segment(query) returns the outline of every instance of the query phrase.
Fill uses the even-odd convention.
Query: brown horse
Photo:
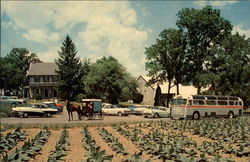
[[[78,105],[71,104],[67,99],[66,102],[66,106],[69,118],[68,122],[69,120],[70,122],[70,117],[71,117],[73,121],[73,112],[76,111],[78,115],[79,121],[81,118],[81,107]]]

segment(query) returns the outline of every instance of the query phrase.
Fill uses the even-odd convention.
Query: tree
[[[211,52],[215,54],[210,58],[208,66],[210,74],[211,83],[215,94],[228,95],[232,95],[241,97],[246,105],[250,104],[250,75],[250,39],[245,39],[245,36],[241,36],[237,33],[234,35],[230,35],[224,39],[221,43],[221,45],[215,46],[212,48]]]
[[[191,9],[187,8],[183,9],[177,14],[178,16],[177,25],[185,34],[186,39],[187,43],[187,59],[190,64],[189,65],[190,76],[189,78],[197,88],[197,94],[200,94],[201,87],[207,84],[207,73],[206,65],[208,58],[212,53],[210,52],[212,47],[221,43],[221,41],[231,33],[232,27],[231,23],[220,16],[220,10],[214,9],[213,10],[211,6],[207,6],[201,9]]]
[[[168,81],[168,94],[170,94],[171,84],[175,77],[177,85],[183,80],[184,67],[185,63],[184,64],[185,48],[185,42],[182,34],[181,31],[174,29],[166,29],[161,32],[159,36],[160,36],[160,38],[156,40],[156,44],[154,44],[148,48],[146,48],[146,70],[148,71],[148,75],[152,77],[152,78],[149,83],[163,82]],[[170,98],[167,98],[167,107],[169,102]],[[177,91],[179,91],[178,86],[177,86]]]
[[[161,89],[159,85],[156,90],[155,97],[154,102],[155,100],[154,105],[157,106],[162,106],[161,92]]]
[[[10,52],[6,57],[0,58],[0,68],[1,70],[0,75],[1,73],[0,82],[0,88],[4,88],[5,93],[9,95],[12,94],[16,95],[20,95],[24,86],[28,84],[28,81],[26,75],[33,57],[34,58],[38,61],[39,61],[39,59],[36,54],[32,53],[31,55],[30,53],[27,49],[23,48],[13,48]]]
[[[119,96],[119,100],[123,101],[127,101],[133,99],[133,95],[134,97],[137,93],[138,95],[137,88],[138,86],[135,78],[130,75],[132,74],[128,73],[125,73],[124,76],[124,80],[121,81],[121,85],[122,89],[121,95]]]
[[[93,64],[91,65],[90,70],[90,71],[86,77],[86,85],[85,89],[88,96],[88,97],[105,99],[109,102],[113,104],[117,104],[118,100],[121,96],[123,92],[124,85],[128,85],[130,79],[128,78],[128,74],[125,69],[114,57],[110,56],[111,57],[104,57],[98,60]],[[130,89],[129,85],[127,89]],[[131,94],[127,94],[128,96]]]
[[[80,93],[81,89],[81,84],[82,84],[81,80],[84,74],[82,69],[82,65],[80,61],[80,58],[76,57],[77,51],[75,46],[71,38],[67,35],[64,41],[62,42],[61,51],[58,52],[59,56],[59,57],[55,62],[59,68],[58,71],[56,71],[59,76],[59,91],[63,99],[74,100],[76,96]]]

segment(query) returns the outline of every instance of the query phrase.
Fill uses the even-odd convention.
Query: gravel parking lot
[[[27,118],[15,117],[5,118],[1,118],[1,123],[4,124],[16,124],[20,123],[25,124],[32,124],[36,123],[41,124],[63,123],[108,123],[127,122],[145,121],[154,120],[172,120],[168,118],[156,118],[158,119],[150,118],[145,118],[141,116],[132,115],[126,116],[120,116],[122,117],[116,116],[105,116],[103,120],[97,120],[99,119],[91,120],[87,120],[85,117],[82,121],[78,120],[76,112],[73,112],[74,120],[72,121],[68,121],[68,116],[67,111],[63,111],[62,113],[57,115],[53,115],[51,118],[39,117],[31,117]]]

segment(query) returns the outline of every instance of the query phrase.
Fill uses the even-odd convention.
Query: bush
[[[42,100],[42,99],[41,95],[38,94],[33,97],[37,100]]]
[[[142,101],[144,96],[142,94],[138,93],[134,95],[133,98],[133,102],[136,103],[141,103]]]
[[[11,106],[10,104],[6,104],[0,103],[0,117],[10,117],[12,115],[12,111]]]

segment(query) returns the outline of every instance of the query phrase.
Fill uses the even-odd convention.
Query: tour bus
[[[243,101],[239,97],[229,96],[223,96],[201,95],[189,95],[191,96],[177,95],[179,96],[175,96],[171,102],[172,107],[171,112],[171,117],[175,119],[176,118],[191,118],[197,120],[203,117],[223,116],[227,116],[229,118],[233,118],[243,114]]]

